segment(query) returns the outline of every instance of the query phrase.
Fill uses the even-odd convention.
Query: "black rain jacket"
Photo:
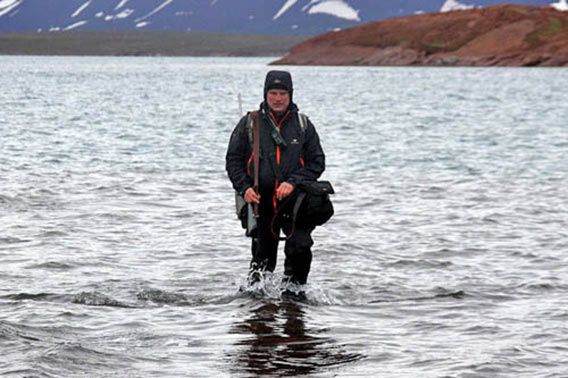
[[[278,178],[278,183],[288,182],[296,186],[300,183],[314,181],[318,179],[325,169],[325,155],[319,141],[319,137],[313,124],[308,120],[306,129],[302,132],[298,116],[298,108],[292,102],[289,108],[290,113],[281,127],[280,133],[287,145],[286,149],[281,148],[281,160],[279,168],[276,163],[276,144],[271,135],[272,127],[269,120],[267,107],[264,102],[259,109],[260,129],[260,157],[259,178],[260,192],[273,191]],[[243,196],[247,189],[253,186],[253,178],[254,170],[251,161],[249,170],[249,160],[252,154],[253,147],[246,128],[247,116],[243,116],[236,126],[231,136],[226,156],[226,170],[235,190]]]

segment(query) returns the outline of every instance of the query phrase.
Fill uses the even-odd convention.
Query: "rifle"
[[[258,112],[253,112],[248,115],[252,124],[253,142],[253,158],[254,178],[253,189],[258,195],[259,185],[259,171],[260,139],[259,116]],[[241,222],[246,229],[246,235],[250,237],[256,237],[258,225],[257,219],[258,221],[259,213],[258,204],[254,204],[246,203],[246,228],[245,226],[245,222]],[[236,197],[237,205],[237,214],[240,217],[244,215],[241,211],[245,205],[244,200],[238,193]],[[238,95],[238,102],[240,115],[242,116],[242,100],[240,92]]]

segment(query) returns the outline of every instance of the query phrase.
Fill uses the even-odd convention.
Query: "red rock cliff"
[[[293,47],[288,55],[272,64],[315,65],[443,66],[568,66],[568,12],[561,12],[551,8],[506,5],[478,9],[412,16],[370,23],[346,30],[319,35]]]

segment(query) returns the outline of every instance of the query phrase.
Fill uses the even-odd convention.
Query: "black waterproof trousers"
[[[252,238],[252,253],[251,270],[263,270],[273,272],[277,264],[278,235],[287,235],[291,236],[285,242],[284,252],[285,256],[284,271],[285,279],[297,284],[306,284],[309,273],[312,259],[311,247],[314,243],[310,235],[314,228],[294,228],[291,215],[295,200],[294,192],[279,208],[278,215],[274,217],[275,210],[272,201],[273,191],[265,191],[261,193],[261,202],[259,208],[258,233],[256,238]]]

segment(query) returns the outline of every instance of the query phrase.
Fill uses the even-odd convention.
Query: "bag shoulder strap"
[[[249,142],[251,146],[254,144],[253,135],[253,118],[257,117],[258,115],[258,111],[247,112],[247,117],[246,128]]]
[[[298,113],[298,115],[300,127],[302,134],[304,134],[308,126],[308,118],[305,114],[301,113]]]
[[[307,193],[303,191],[301,191],[298,195],[295,203],[293,208],[292,215],[292,220],[294,224],[295,224],[300,207],[302,205],[303,201],[307,195]]]

